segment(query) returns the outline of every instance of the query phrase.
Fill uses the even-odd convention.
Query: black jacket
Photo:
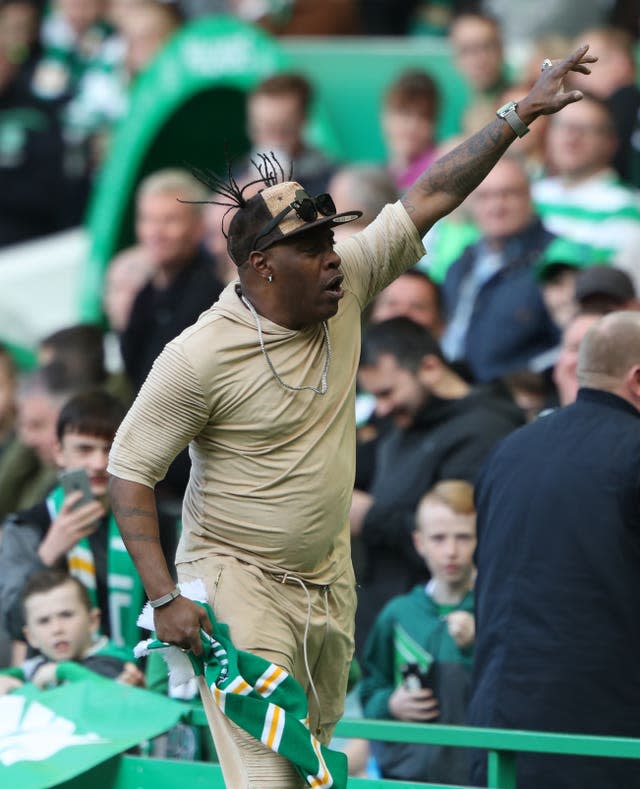
[[[595,389],[580,389],[576,403],[557,410],[509,436],[497,448],[482,471],[477,487],[478,535],[476,599],[477,635],[470,722],[481,726],[640,737],[640,672],[638,668],[640,637],[640,413],[624,399]],[[640,786],[640,764],[615,760],[519,754],[518,759],[518,789],[585,789],[623,789]],[[479,756],[473,780],[480,780],[484,770]]]
[[[200,252],[177,276],[168,288],[160,290],[149,282],[138,294],[133,305],[129,322],[121,337],[121,350],[126,372],[136,391],[140,388],[157,357],[167,343],[196,321],[200,314],[211,307],[217,300],[223,286],[214,275],[212,262],[204,252]]]
[[[0,91],[0,247],[28,240],[54,232],[65,226],[61,220],[61,212],[66,198],[62,164],[63,160],[62,132],[54,110],[49,104],[37,98],[29,89],[27,74],[16,77]]]

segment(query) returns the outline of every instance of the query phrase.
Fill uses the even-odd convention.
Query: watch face
[[[523,122],[516,112],[517,104],[514,100],[504,105],[499,109],[497,110],[496,115],[507,122],[519,138],[528,133],[529,129]]]
[[[515,109],[516,105],[516,101],[510,101],[505,104],[497,110],[496,114],[501,117],[503,117],[511,110]]]

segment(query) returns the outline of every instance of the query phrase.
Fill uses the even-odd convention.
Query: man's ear
[[[633,365],[628,371],[626,377],[626,382],[629,392],[633,397],[639,409],[640,409],[640,365]]]
[[[413,544],[416,551],[420,556],[423,556],[424,546],[424,538],[420,529],[417,525],[411,533]]]
[[[430,388],[439,381],[442,375],[443,367],[442,361],[434,354],[427,354],[422,359],[418,371],[418,377],[422,383]]]
[[[258,274],[259,277],[266,278],[271,272],[267,256],[261,251],[254,250],[250,254],[248,261],[249,267]]]

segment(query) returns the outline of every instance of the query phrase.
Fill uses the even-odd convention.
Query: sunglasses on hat
[[[260,239],[268,235],[290,212],[295,211],[296,215],[302,220],[306,222],[312,222],[316,220],[319,214],[326,216],[330,216],[336,213],[336,208],[333,200],[329,194],[325,193],[319,195],[314,198],[309,195],[302,189],[297,189],[295,199],[286,207],[271,219],[263,229],[258,232],[254,239],[254,244]]]

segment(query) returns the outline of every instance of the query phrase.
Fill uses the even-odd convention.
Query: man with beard
[[[356,652],[360,653],[374,619],[390,598],[407,592],[416,584],[429,578],[424,561],[416,552],[413,541],[416,508],[422,496],[440,480],[455,479],[473,482],[482,462],[496,442],[524,422],[523,415],[509,397],[488,386],[473,387],[448,365],[437,342],[429,330],[406,318],[395,318],[370,327],[363,337],[359,374],[360,386],[376,398],[376,416],[390,420],[392,425],[377,442],[375,457],[375,470],[369,491],[354,490],[350,515],[351,533],[359,537],[364,550],[364,574],[360,580],[358,606],[356,614]]]

